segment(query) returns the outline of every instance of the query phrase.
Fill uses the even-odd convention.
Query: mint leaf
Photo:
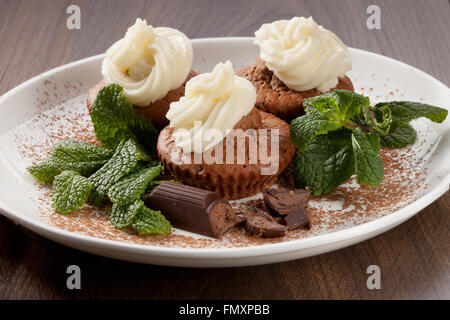
[[[27,171],[35,178],[42,183],[52,183],[55,177],[60,174],[63,170],[67,170],[72,169],[67,164],[67,166],[59,164],[55,162],[50,159],[49,159],[27,168]]]
[[[383,161],[378,157],[378,153],[380,150],[380,140],[377,135],[364,132],[359,128],[356,128],[352,133],[352,144],[355,160],[355,167],[356,179],[358,183],[363,183],[370,186],[377,186],[383,181],[384,174]]]
[[[126,141],[121,141],[115,151],[113,156],[107,163],[91,176],[89,178],[93,185],[93,188],[89,197],[89,201],[93,204],[99,206],[101,205],[110,187],[134,169],[138,163],[138,161],[145,160],[149,160],[148,156],[134,140],[131,139]]]
[[[150,120],[138,114],[134,111],[131,103],[126,98],[123,93],[123,89],[118,84],[110,84],[100,90],[94,103],[91,108],[91,117],[97,137],[102,143],[107,148],[115,149],[121,140],[134,139],[139,142],[148,150],[153,153],[155,151],[158,134]]]
[[[72,170],[77,170],[82,175],[91,173],[96,170],[112,157],[113,151],[102,148],[94,144],[79,141],[69,140],[65,140],[54,144],[52,152],[52,157],[56,159],[56,161],[69,164],[77,168]]]
[[[416,102],[402,101],[395,101],[391,102],[382,102],[377,104],[373,107],[375,110],[380,108],[387,107],[391,110],[392,116],[391,132],[395,132],[395,130],[407,124],[412,120],[423,117],[425,117],[434,122],[438,123],[442,123],[445,119],[448,113],[448,110],[427,104],[420,103]]]
[[[339,122],[333,121],[319,114],[318,116],[310,113],[303,116],[297,118],[291,122],[290,129],[290,136],[293,143],[302,150],[306,150],[308,143],[314,138],[319,135],[325,134],[331,131],[337,130],[343,127]]]
[[[84,205],[92,188],[92,184],[87,178],[83,177],[77,172],[70,170],[66,170],[54,178],[53,185],[53,206],[58,213],[65,214],[73,212]]]
[[[136,200],[130,204],[122,206],[117,204],[113,204],[112,211],[110,217],[111,222],[116,228],[120,229],[133,228],[140,234],[167,234],[171,232],[172,227],[169,221],[162,215],[160,211],[155,211],[147,208],[142,200]]]
[[[160,211],[155,211],[150,209],[145,206],[142,200],[137,200],[140,205],[136,213],[133,218],[131,223],[131,227],[137,231],[140,235],[149,234],[167,234],[171,232],[172,227],[169,221],[162,215]]]
[[[324,94],[305,99],[304,100],[303,104],[306,114],[313,112],[315,110],[325,117],[330,120],[339,121],[340,119],[338,112],[338,107],[337,103],[333,97],[329,94]]]
[[[337,103],[339,107],[340,112],[342,116],[343,121],[351,119],[356,115],[360,113],[362,107],[368,107],[370,104],[370,100],[369,98],[351,91],[343,90],[335,90],[330,93]]]
[[[403,148],[409,145],[414,144],[416,140],[417,134],[415,130],[411,125],[408,124],[404,126],[397,129],[396,131],[385,136],[380,136],[380,142],[383,147],[394,148]]]
[[[376,132],[382,135],[387,134],[390,130],[391,125],[392,121],[392,114],[391,109],[387,106],[382,106],[376,109],[364,107],[362,109],[364,119],[364,123],[372,128]]]
[[[343,124],[345,122],[351,119],[356,115],[360,113],[362,107],[367,107],[371,104],[369,98],[351,91],[343,90],[334,90],[334,91],[310,98],[305,99],[304,104],[304,108],[313,108],[319,111],[324,116],[330,120],[339,122]]]
[[[64,170],[73,170],[79,172],[82,176],[90,175],[107,162],[112,155],[113,151],[104,149],[96,145],[84,142],[69,140],[65,140],[54,144],[50,158],[40,163],[27,168],[28,172],[41,182],[46,183],[51,183],[55,177]]]
[[[131,203],[137,199],[139,199],[142,194],[144,194],[151,180],[158,176],[162,171],[163,167],[160,165],[155,167],[145,168],[137,172],[132,173],[117,182],[109,189],[108,196],[111,201],[119,205],[126,205]]]
[[[142,205],[141,200],[136,200],[130,204],[124,205],[113,204],[111,213],[110,218],[111,223],[118,229],[124,229],[131,226],[132,221],[138,210]]]
[[[306,151],[298,150],[294,159],[294,177],[297,186],[308,186],[310,191],[311,195],[315,196],[327,193],[336,188],[341,184],[348,180],[354,173],[354,156],[351,141],[351,131],[343,129],[338,131],[331,132],[326,135],[319,136],[315,138],[310,142]]]

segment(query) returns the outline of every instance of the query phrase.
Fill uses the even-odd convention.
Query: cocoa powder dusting
[[[418,135],[418,142],[412,147],[399,150],[383,149],[380,154],[385,167],[385,177],[383,183],[377,188],[357,185],[353,178],[337,189],[326,195],[311,198],[308,210],[311,220],[311,229],[304,229],[289,231],[284,238],[261,239],[246,235],[243,229],[233,230],[218,240],[186,233],[176,230],[173,234],[162,236],[140,236],[115,229],[110,223],[106,211],[90,206],[86,206],[74,214],[62,215],[55,213],[51,206],[51,188],[35,183],[38,194],[29,195],[30,199],[35,202],[40,219],[49,224],[61,229],[93,237],[138,244],[168,247],[205,248],[241,247],[273,243],[309,237],[342,229],[367,222],[386,215],[410,203],[423,194],[427,188],[425,181],[427,173],[425,164],[432,152],[434,145],[424,141],[426,135],[428,142],[435,132],[431,126],[423,126]],[[24,163],[24,172],[26,166],[44,160],[49,154],[51,147],[55,142],[66,139],[74,139],[98,144],[85,103],[86,96],[82,95],[47,110],[16,128],[9,133],[9,140],[17,152],[17,158]],[[292,165],[279,178],[279,186],[292,187]],[[64,84],[65,89],[80,90],[81,82],[79,87]],[[235,207],[249,199],[231,202]],[[250,198],[255,200],[261,199],[261,195]],[[47,103],[44,99],[38,103]],[[46,87],[50,87],[50,83],[46,83]]]

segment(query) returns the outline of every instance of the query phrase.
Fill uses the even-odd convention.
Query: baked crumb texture
[[[299,92],[289,88],[269,69],[261,58],[258,58],[253,64],[236,72],[237,75],[247,78],[255,86],[257,93],[257,100],[255,106],[260,110],[271,113],[288,122],[304,114],[303,103],[304,99],[322,94],[318,90],[314,89]],[[339,78],[339,82],[337,86],[331,90],[340,89],[354,91],[353,83],[346,75],[344,78]]]
[[[254,109],[234,127],[243,129],[254,128],[256,124],[261,123],[256,129],[266,129],[267,138],[268,154],[270,154],[271,136],[270,129],[279,129],[279,167],[274,175],[261,175],[261,167],[270,165],[262,164],[259,157],[257,163],[250,163],[250,150],[248,140],[253,133],[259,137],[262,131],[254,130],[241,131],[236,133],[234,152],[235,164],[222,164],[214,163],[208,164],[204,161],[200,164],[194,164],[194,154],[183,154],[182,150],[175,146],[175,140],[173,136],[174,128],[166,127],[160,134],[157,148],[160,159],[166,168],[172,173],[176,180],[189,185],[213,191],[228,199],[237,199],[257,194],[264,188],[269,187],[275,183],[279,175],[290,163],[295,153],[295,147],[290,140],[289,125],[284,121],[268,113]],[[245,157],[243,165],[237,163],[236,150],[239,139],[247,139],[245,145]],[[222,143],[223,156],[224,162],[227,157],[226,143]],[[204,160],[207,150],[202,155]],[[210,155],[214,155],[214,151],[211,151]]]

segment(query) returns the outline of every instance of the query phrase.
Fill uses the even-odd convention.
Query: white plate
[[[314,232],[303,232],[299,238],[273,243],[251,244],[238,247],[227,247],[218,242],[177,230],[176,234],[191,236],[195,239],[212,245],[206,248],[178,247],[176,236],[172,245],[161,245],[145,237],[140,244],[125,237],[119,241],[110,239],[115,237],[114,232],[103,224],[99,224],[94,234],[74,225],[80,220],[96,225],[98,214],[89,220],[87,214],[64,217],[64,223],[58,225],[52,219],[60,219],[54,214],[41,212],[49,202],[41,199],[47,190],[40,187],[27,175],[25,169],[37,155],[23,149],[27,145],[36,146],[41,152],[50,146],[52,141],[67,134],[64,123],[70,123],[72,136],[77,137],[76,127],[89,126],[85,118],[75,119],[77,113],[84,108],[83,103],[88,89],[100,80],[100,67],[103,55],[99,55],[78,61],[49,71],[26,82],[10,91],[0,98],[0,209],[1,213],[38,234],[68,246],[99,255],[120,259],[151,264],[196,267],[221,267],[265,264],[297,259],[330,251],[354,244],[375,236],[405,221],[434,201],[449,189],[450,175],[450,120],[438,125],[425,120],[416,121],[414,125],[419,132],[419,140],[413,148],[421,161],[412,163],[415,177],[409,185],[409,194],[396,210],[388,212],[368,212],[360,215],[332,228],[323,228]],[[398,61],[379,55],[351,48],[353,58],[353,69],[349,74],[355,84],[356,90],[371,96],[372,100],[395,99],[422,101],[449,109],[450,89],[437,80],[421,71]],[[202,72],[212,70],[213,66],[220,61],[231,60],[237,69],[253,62],[259,53],[251,38],[216,38],[193,40],[195,56],[194,69]],[[57,117],[45,122],[37,116],[43,113],[49,117],[65,114],[63,121]],[[70,111],[74,111],[74,118],[70,121]],[[340,204],[330,202],[334,209]],[[49,140],[49,134],[54,136]]]

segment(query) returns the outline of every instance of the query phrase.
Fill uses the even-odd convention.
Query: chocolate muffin
[[[249,80],[255,87],[257,91],[256,107],[264,111],[272,113],[288,122],[304,114],[303,103],[304,99],[316,96],[336,89],[353,90],[353,84],[345,74],[351,70],[351,55],[349,50],[335,34],[319,25],[311,18],[295,17],[289,20],[280,20],[264,24],[255,32],[255,38],[254,43],[260,48],[260,55],[252,65],[241,70],[237,74]]]
[[[170,103],[177,101],[184,95],[186,82],[197,75],[199,74],[192,70],[189,74],[185,82],[178,88],[168,92],[166,96],[144,107],[138,106],[134,106],[135,111],[145,117],[149,118],[154,126],[159,130],[161,130],[170,123],[165,116],[170,107]],[[93,104],[96,98],[99,91],[106,85],[104,79],[102,79],[101,82],[89,90],[87,100],[87,106],[89,110],[91,105]]]
[[[284,121],[270,114],[254,108],[251,112],[240,120],[234,127],[235,142],[232,153],[235,160],[239,141],[245,141],[245,156],[244,163],[240,164],[236,163],[230,164],[207,163],[203,161],[199,164],[195,164],[195,153],[185,153],[175,145],[174,130],[168,126],[160,133],[157,146],[157,150],[160,160],[176,179],[182,183],[213,191],[228,199],[237,199],[247,197],[261,192],[263,188],[269,187],[275,183],[279,175],[288,165],[292,160],[295,153],[295,147],[290,140],[289,125]],[[260,135],[267,134],[267,146],[271,146],[271,132],[274,128],[279,130],[279,148],[278,167],[274,173],[265,175],[261,169],[267,168],[271,165],[263,163],[258,156],[257,163],[252,163],[251,159],[256,155],[250,148],[249,138],[259,141]],[[223,159],[227,159],[227,138],[220,143]],[[215,150],[208,150],[199,155],[204,159],[210,156],[215,156]],[[262,147],[258,142],[257,149],[259,154]],[[271,150],[267,147],[267,154],[271,156]],[[256,129],[267,129],[267,131],[261,131]]]
[[[108,49],[102,62],[101,71],[103,80],[89,91],[87,102],[88,109],[93,104],[99,91],[107,84],[116,84],[122,87],[125,96],[133,105],[138,113],[150,119],[155,127],[160,130],[169,123],[165,116],[169,108],[171,102],[177,101],[184,93],[186,82],[197,74],[192,70],[193,58],[193,52],[192,45],[188,37],[178,30],[166,27],[154,27],[143,20],[138,18],[134,24],[128,28],[123,38],[118,40]]]
[[[236,74],[249,80],[255,86],[257,93],[257,98],[255,106],[259,109],[273,114],[289,123],[294,119],[304,114],[303,103],[304,99],[316,96],[322,94],[316,88],[305,91],[296,91],[289,88],[269,69],[264,61],[259,56],[253,64],[237,71]],[[341,89],[355,91],[352,82],[347,76],[340,78],[336,87],[330,90]]]

